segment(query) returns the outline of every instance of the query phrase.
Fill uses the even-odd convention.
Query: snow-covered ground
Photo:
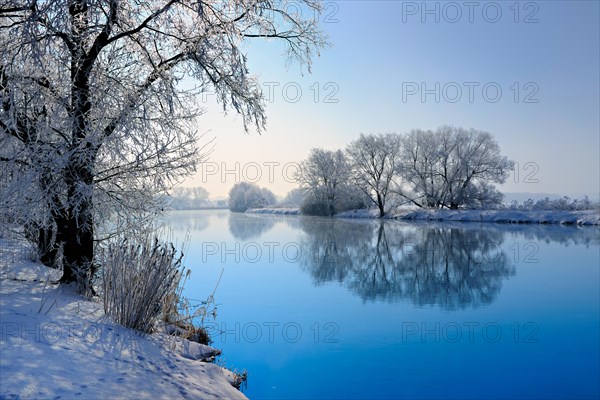
[[[234,374],[215,364],[194,360],[203,351],[210,350],[198,344],[163,334],[142,335],[113,323],[104,314],[100,303],[85,300],[74,292],[73,287],[49,284],[50,280],[57,278],[55,271],[22,258],[26,252],[18,248],[21,244],[0,239],[0,399],[51,398],[76,399],[141,398],[156,399],[245,399],[244,395],[230,384]]]
[[[525,211],[513,210],[415,210],[397,213],[392,216],[396,219],[411,220],[428,220],[451,221],[478,222],[513,223],[565,224],[576,225],[600,225],[600,213],[594,210],[578,211],[545,211],[529,210]]]
[[[547,211],[529,210],[525,211],[517,210],[404,210],[396,212],[389,213],[384,217],[391,219],[427,221],[449,221],[472,222],[519,223],[562,224],[585,225],[600,225],[600,212],[596,210],[574,211],[563,211],[551,210]],[[378,210],[372,209],[364,209],[360,210],[349,210],[335,215],[340,218],[378,218],[379,214]],[[284,209],[272,208],[250,209],[247,213],[266,214],[277,214],[300,215],[299,209],[286,208]]]
[[[246,211],[246,213],[257,214],[261,214],[282,215],[300,215],[300,208],[251,208]]]

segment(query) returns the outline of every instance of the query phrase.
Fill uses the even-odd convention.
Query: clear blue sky
[[[233,115],[224,116],[221,109],[209,97],[206,102],[207,114],[200,119],[199,131],[209,131],[217,143],[208,168],[185,182],[186,186],[204,185],[214,197],[224,196],[237,179],[254,180],[258,164],[263,178],[257,182],[282,196],[295,185],[284,175],[293,172],[293,165],[284,170],[286,163],[299,161],[306,157],[311,147],[342,148],[361,133],[402,132],[417,128],[432,129],[445,124],[487,130],[495,135],[504,154],[517,161],[520,170],[501,189],[510,192],[547,192],[571,195],[600,192],[600,106],[599,1],[579,1],[487,2],[326,1],[323,26],[333,45],[315,59],[312,74],[302,74],[296,65],[286,70],[281,45],[275,42],[253,44],[246,49],[252,73],[259,75],[265,91],[273,96],[267,104],[268,127],[262,135],[244,133],[240,118]],[[223,176],[224,168],[231,172]]]

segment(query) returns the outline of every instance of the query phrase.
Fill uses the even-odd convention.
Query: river
[[[227,367],[248,370],[248,381],[244,393],[252,399],[475,398],[595,398],[599,397],[600,231],[597,227],[573,227],[542,225],[513,225],[466,223],[408,223],[396,221],[330,219],[315,217],[234,214],[224,210],[171,212],[163,221],[179,244],[187,237],[186,266],[193,271],[183,293],[196,301],[204,300],[216,287],[217,317],[203,321],[213,338],[213,346],[223,349],[221,360]]]

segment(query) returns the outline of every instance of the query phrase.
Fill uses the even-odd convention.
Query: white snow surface
[[[190,345],[186,345],[183,353],[181,339],[163,334],[140,335],[134,331],[113,323],[104,315],[101,303],[85,300],[75,292],[72,286],[54,285],[49,282],[58,277],[56,271],[34,262],[23,260],[13,243],[0,239],[0,399],[50,398],[81,399],[133,398],[144,399],[246,399],[244,395],[231,385],[232,373],[215,364],[190,359]],[[196,352],[210,350],[199,346]]]
[[[412,210],[394,214],[394,219],[413,220],[428,220],[451,221],[480,222],[513,223],[561,224],[578,225],[600,225],[600,212],[595,210],[575,211],[566,211],[550,210],[546,211],[530,210],[525,211],[515,210]]]
[[[429,221],[448,221],[471,222],[516,223],[587,225],[600,225],[600,211],[596,210],[573,211],[545,210],[432,210],[412,209],[410,210],[403,210],[387,213],[384,218],[391,219]],[[361,209],[342,212],[334,216],[341,218],[378,218],[380,212],[375,209]],[[263,214],[276,214],[299,215],[300,211],[296,208],[264,208],[260,209],[249,209],[246,213]]]
[[[246,213],[257,214],[283,215],[300,215],[300,208],[251,208],[246,211]]]

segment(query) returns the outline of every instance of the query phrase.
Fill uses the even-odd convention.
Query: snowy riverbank
[[[257,214],[282,215],[300,215],[300,208],[251,208],[246,211],[246,213]]]
[[[436,220],[443,221],[476,222],[513,223],[546,224],[583,225],[600,225],[600,213],[594,210],[576,211],[560,211],[556,210],[548,211],[526,210],[528,211],[512,210],[461,210],[457,211],[451,210],[417,210],[399,213],[393,216],[396,219],[409,220]]]
[[[113,323],[105,316],[100,303],[85,300],[74,292],[73,287],[53,285],[48,282],[57,278],[56,271],[24,259],[24,252],[15,250],[20,244],[0,239],[0,399],[36,398],[69,398],[96,399],[107,398],[230,399],[246,399],[244,395],[231,385],[235,375],[215,364],[199,361],[211,348],[163,334],[142,335]]]
[[[548,211],[528,210],[414,210],[403,210],[387,214],[384,218],[403,220],[434,221],[477,222],[510,223],[549,224],[582,225],[600,225],[600,212],[596,210],[574,211],[562,211],[552,210]],[[336,214],[337,218],[378,218],[379,212],[373,209],[351,210]],[[283,209],[273,208],[265,208],[261,209],[250,209],[246,213],[300,215],[299,209],[287,208]]]

